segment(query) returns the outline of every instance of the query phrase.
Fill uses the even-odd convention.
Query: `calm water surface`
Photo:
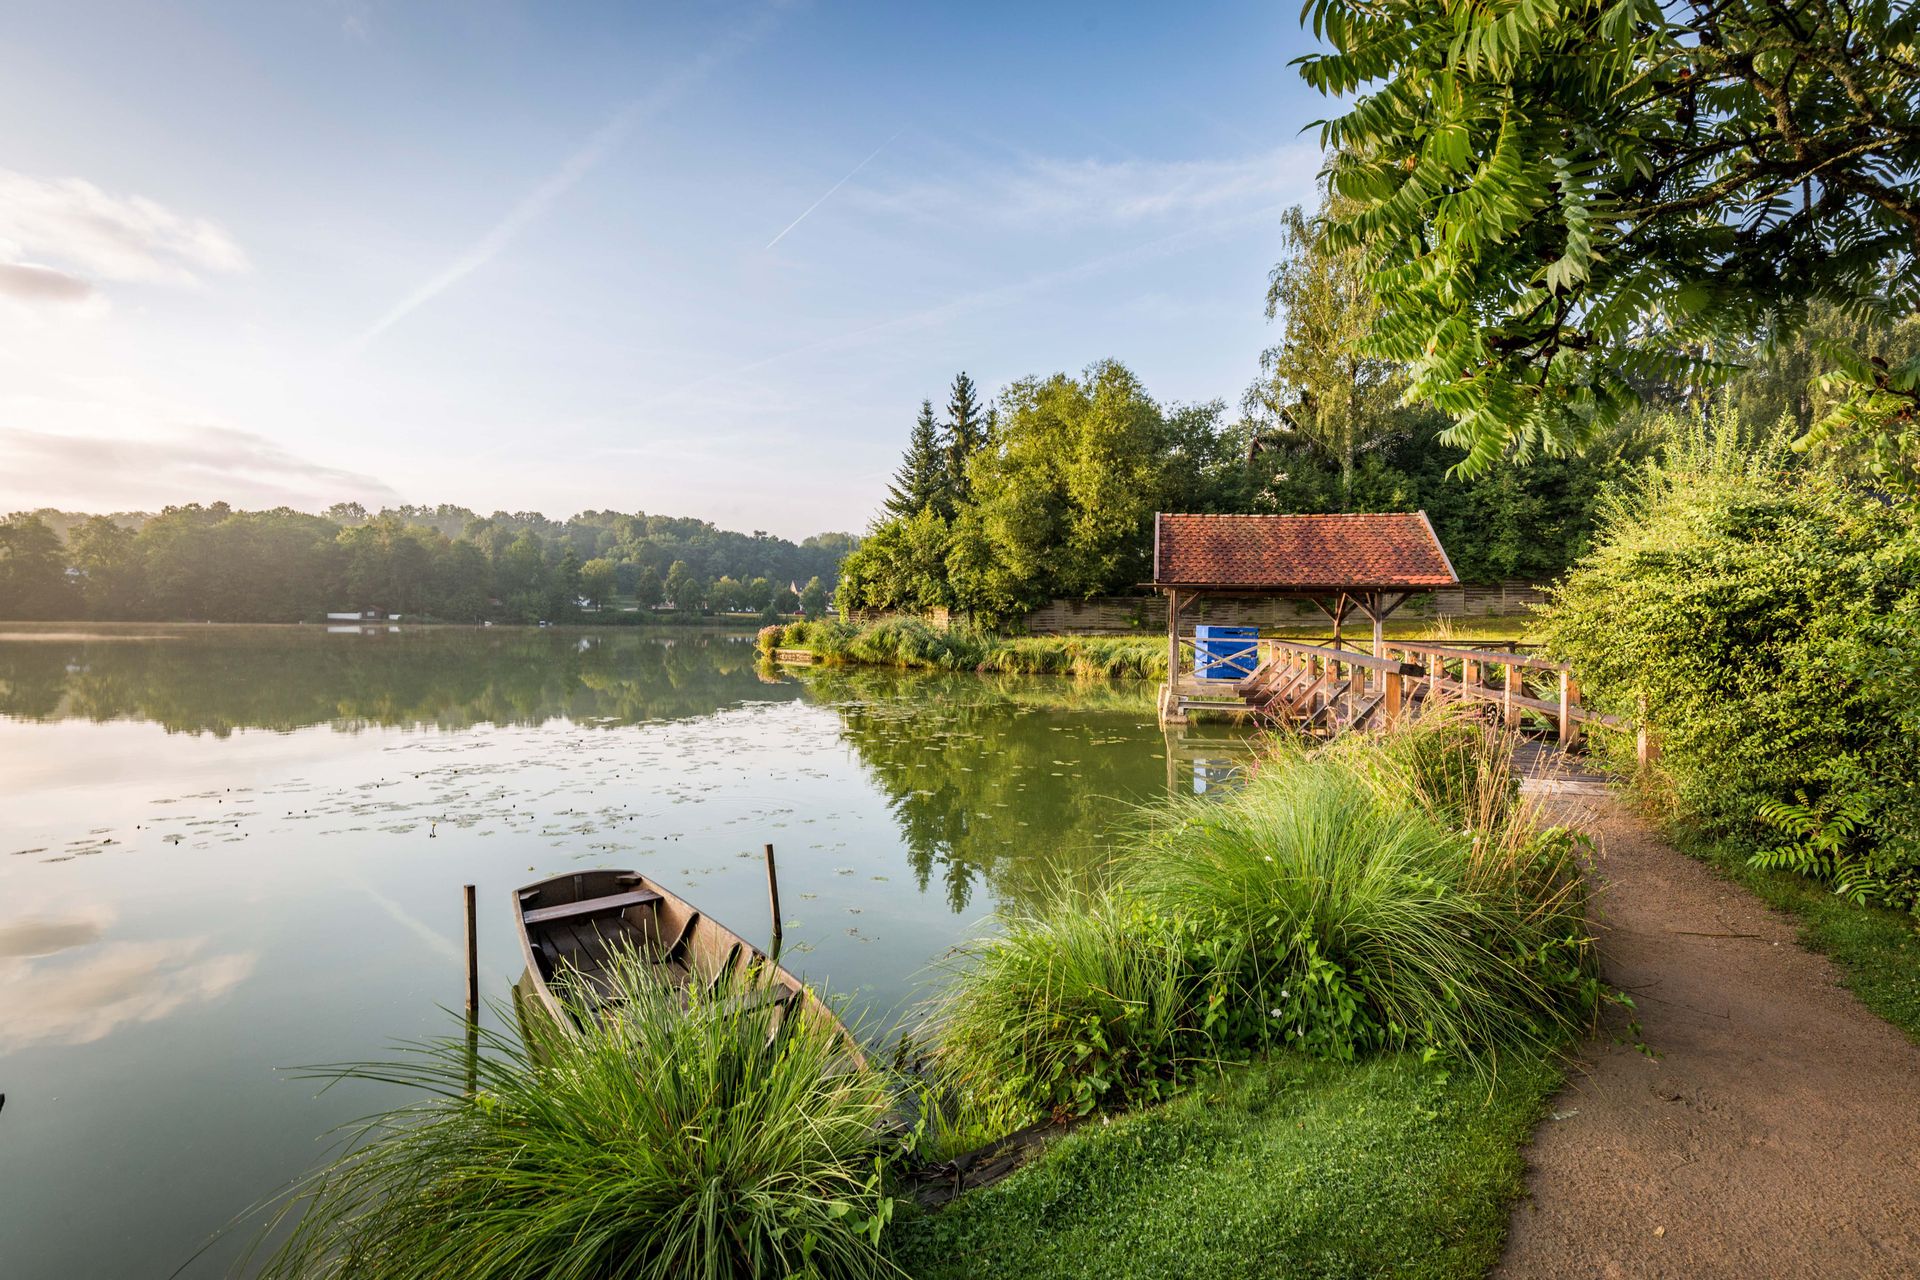
[[[883,1032],[922,991],[933,961],[1062,873],[1098,862],[1131,803],[1208,782],[1233,768],[1237,743],[1168,753],[1145,687],[813,669],[784,675],[757,667],[749,637],[487,629],[331,634],[320,628],[0,628],[0,1152],[0,1274],[14,1279],[168,1276],[231,1219],[321,1159],[332,1127],[395,1099],[368,1085],[319,1094],[285,1067],[380,1056],[394,1041],[447,1031],[462,992],[460,884],[478,884],[482,978],[487,995],[504,1000],[519,967],[507,907],[512,887],[575,866],[640,868],[751,937],[767,932],[762,842],[778,848],[789,963]],[[188,1268],[187,1275],[222,1275],[258,1214]]]

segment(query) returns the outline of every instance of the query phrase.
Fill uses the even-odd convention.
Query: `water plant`
[[[839,1032],[823,1020],[787,1019],[731,986],[681,993],[631,957],[614,968],[612,1015],[584,1020],[577,1034],[524,1010],[524,1038],[482,1029],[472,1051],[463,1035],[406,1046],[396,1060],[317,1069],[320,1078],[386,1082],[417,1091],[417,1099],[357,1125],[336,1160],[298,1188],[282,1212],[292,1234],[258,1274],[267,1277],[491,1278],[537,1276],[554,1280],[800,1276],[855,1279],[896,1274],[880,1244],[893,1203],[883,1189],[880,1156],[889,1095],[878,1075],[847,1060]]]

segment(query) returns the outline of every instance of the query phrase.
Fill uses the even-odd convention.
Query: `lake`
[[[761,845],[777,846],[788,964],[833,995],[876,1040],[910,1013],[943,954],[1060,878],[1101,862],[1137,803],[1232,776],[1241,747],[1233,738],[1171,746],[1155,723],[1150,686],[830,668],[772,670],[756,662],[751,637],[687,631],[162,626],[101,628],[0,624],[0,1205],[0,1271],[13,1280],[168,1276],[237,1216],[242,1224],[186,1269],[188,1275],[222,1275],[261,1217],[244,1211],[323,1159],[334,1127],[395,1100],[375,1086],[345,1085],[323,1095],[287,1067],[381,1057],[397,1041],[454,1030],[463,988],[461,885],[477,884],[483,993],[504,1002],[520,967],[508,909],[512,888],[571,867],[641,869],[751,938],[769,933]]]

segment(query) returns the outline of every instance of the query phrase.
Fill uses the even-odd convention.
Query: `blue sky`
[[[690,515],[790,535],[866,526],[917,409],[965,368],[985,387],[1118,357],[1163,401],[1238,399],[1269,336],[1261,305],[1284,205],[1311,201],[1319,149],[1304,125],[1327,112],[1287,63],[1310,46],[1291,5],[558,4],[352,0],[196,4],[0,2],[0,453],[0,511],[40,505],[116,510],[220,498],[246,505],[445,501],[562,514],[603,507]]]

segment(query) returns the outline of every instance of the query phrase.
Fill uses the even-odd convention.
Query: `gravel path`
[[[1623,806],[1609,799],[1559,797],[1560,821],[1584,808],[1596,837],[1603,961],[1608,980],[1634,995],[1648,1056],[1603,1034],[1586,1048],[1528,1150],[1530,1195],[1516,1206],[1501,1277],[1920,1277],[1920,1049],[1852,998],[1831,962],[1794,944],[1794,923],[1668,845]]]

